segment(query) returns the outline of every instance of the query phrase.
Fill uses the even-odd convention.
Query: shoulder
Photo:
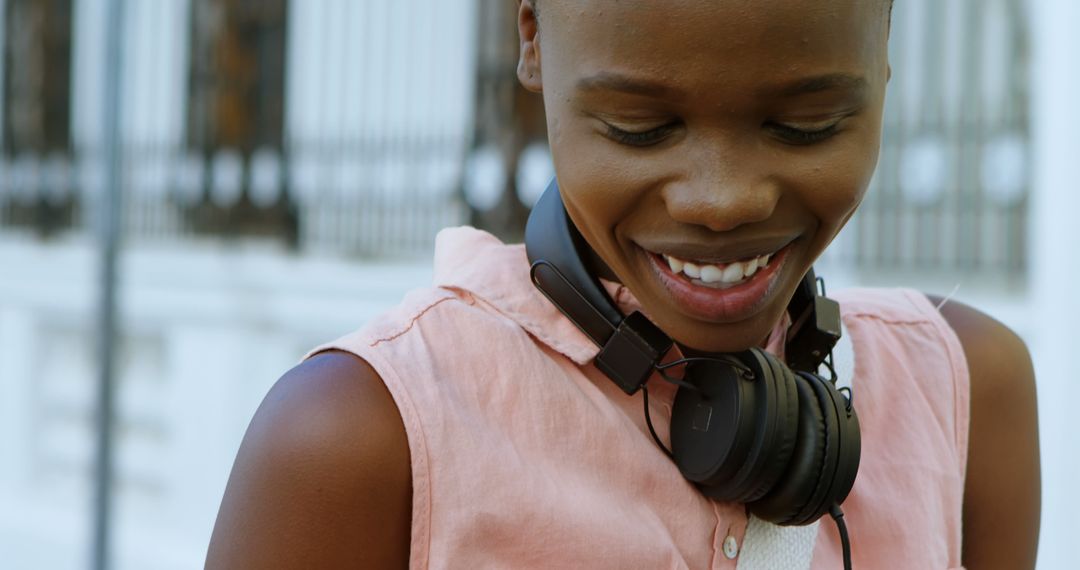
[[[330,351],[313,356],[283,376],[268,393],[251,422],[236,459],[214,529],[207,560],[207,568],[270,567],[279,568],[404,567],[408,560],[411,513],[411,478],[408,441],[398,409],[377,372],[365,361],[344,352]]]
[[[940,321],[940,315],[925,295],[915,290],[906,288],[856,287],[842,289],[834,292],[830,291],[829,296],[839,302],[845,319],[868,319],[895,324],[928,324],[933,325],[935,321]]]
[[[999,417],[1003,414],[1013,417],[1021,414],[1035,418],[1035,380],[1030,354],[1024,341],[1008,327],[990,316],[968,305],[952,300],[945,302],[939,297],[928,295],[929,300],[940,307],[940,313],[955,333],[963,348],[971,380],[971,408],[974,416],[976,412]]]
[[[1038,427],[1035,382],[1031,359],[1024,341],[1005,325],[978,310],[958,302],[929,297],[955,332],[963,347],[970,374],[970,432],[964,498],[963,562],[966,567],[991,568],[1029,568],[1034,566],[1039,531],[1040,485]]]

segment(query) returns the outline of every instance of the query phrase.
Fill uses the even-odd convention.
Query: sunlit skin
[[[885,90],[889,75],[887,54],[888,16],[886,2],[798,0],[663,1],[542,0],[538,29],[528,1],[520,15],[523,41],[519,77],[525,86],[543,94],[555,167],[570,217],[618,280],[635,293],[647,314],[682,345],[699,350],[734,351],[761,343],[783,313],[798,282],[855,211],[865,192],[877,162]],[[748,307],[721,308],[709,315],[675,303],[645,252],[668,253],[684,258],[729,261],[774,251],[791,243],[769,291]]]
[[[544,96],[555,168],[570,215],[611,273],[637,296],[648,315],[687,349],[731,352],[761,343],[781,316],[796,284],[860,204],[877,161],[885,86],[887,81],[888,0],[541,0],[539,26],[532,0],[519,0],[520,81]],[[206,568],[408,568],[413,540],[413,473],[404,421],[377,369],[354,354],[330,350],[302,362],[277,381],[252,420],[231,474],[207,554]],[[1007,327],[961,303],[932,300],[962,343],[970,374],[970,436],[964,483],[962,564],[968,568],[1000,570],[1034,567],[1040,516],[1038,420],[1033,372],[1026,346]],[[682,306],[662,283],[644,249],[721,262],[789,245],[771,288],[750,301],[723,294],[706,315]],[[852,529],[855,568],[873,567],[859,560],[881,561],[860,546],[858,530]],[[903,544],[894,551],[920,548],[920,544]],[[406,382],[444,381],[416,376]],[[477,473],[486,484],[505,484]],[[883,450],[863,448],[864,457]]]

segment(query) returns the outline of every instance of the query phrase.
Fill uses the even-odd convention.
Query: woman
[[[319,349],[276,384],[254,417],[234,466],[210,547],[208,568],[467,567],[734,568],[750,549],[744,542],[750,520],[741,504],[711,501],[690,485],[650,438],[641,413],[641,394],[626,396],[590,364],[597,350],[531,286],[524,250],[468,228],[441,233],[436,252],[436,287],[411,294],[400,306],[354,334]],[[865,0],[519,0],[520,82],[544,97],[554,164],[567,213],[601,263],[595,264],[621,308],[641,310],[685,351],[736,352],[756,345],[782,354],[786,306],[802,277],[855,211],[876,167],[888,67],[889,0]],[[1008,328],[969,307],[904,291],[862,290],[838,295],[855,352],[854,390],[862,432],[862,463],[845,507],[855,568],[1029,568],[1034,566],[1039,520],[1039,462],[1034,380],[1027,348]],[[816,568],[840,568],[841,546],[837,531],[821,526],[806,564]],[[651,411],[663,440],[673,392],[653,386]]]

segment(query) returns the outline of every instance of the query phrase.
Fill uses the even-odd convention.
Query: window
[[[71,0],[7,0],[5,19],[4,112],[3,135],[6,150],[11,153],[29,150],[44,154],[52,151],[67,150],[70,136],[71,18]]]
[[[5,170],[0,197],[0,226],[32,227],[44,237],[70,227],[77,214],[77,204],[69,174],[71,125],[71,50],[72,0],[7,0],[4,5],[2,153]]]
[[[289,203],[283,187],[283,143],[285,72],[286,0],[192,0],[187,142],[189,150],[205,162],[206,198],[188,210],[187,217],[195,232],[228,235],[262,235],[282,237],[294,243],[296,230],[295,209]]]
[[[196,0],[192,5],[191,73],[188,126],[188,139],[192,147],[206,149],[231,148],[247,154],[266,147],[280,149],[282,145],[284,106],[285,0]]]

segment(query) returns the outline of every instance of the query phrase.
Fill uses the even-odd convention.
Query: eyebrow
[[[603,71],[580,79],[577,83],[577,89],[584,91],[608,90],[653,97],[677,97],[686,94],[682,90],[663,83],[641,78],[636,78],[608,71]],[[791,97],[833,90],[846,90],[861,94],[868,88],[868,81],[860,76],[847,73],[834,73],[800,79],[793,82],[761,90],[760,95],[775,95],[783,97]]]
[[[834,73],[800,79],[778,87],[764,90],[765,93],[774,94],[783,97],[791,97],[833,90],[839,90],[852,91],[858,94],[865,92],[868,87],[868,81],[863,77],[847,73]]]
[[[622,92],[630,94],[657,97],[666,97],[679,96],[685,94],[682,90],[663,83],[646,79],[632,77],[607,71],[601,71],[594,74],[580,79],[577,83],[577,90],[588,91],[608,90]]]

